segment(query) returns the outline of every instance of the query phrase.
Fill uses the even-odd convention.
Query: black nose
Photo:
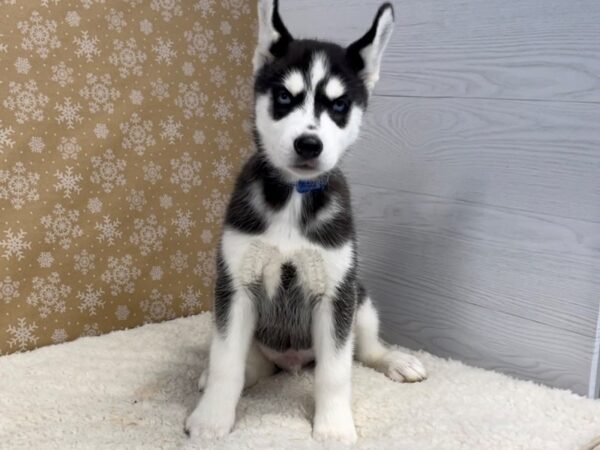
[[[306,159],[312,159],[317,157],[322,152],[323,146],[321,140],[317,137],[313,135],[303,135],[294,140],[294,147],[296,152],[301,158]]]

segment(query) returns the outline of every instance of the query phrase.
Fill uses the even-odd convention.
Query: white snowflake
[[[14,280],[9,276],[5,276],[4,280],[0,279],[0,300],[3,300],[6,304],[10,303],[14,299],[15,299],[19,296],[19,292],[20,282]]]
[[[166,22],[169,22],[173,17],[178,16],[182,16],[183,12],[181,5],[181,0],[151,0],[151,6],[152,10],[158,11]]]
[[[65,19],[68,25],[72,27],[76,27],[79,26],[81,18],[77,12],[75,11],[68,11],[66,14]]]
[[[181,250],[177,250],[176,254],[171,255],[170,258],[171,263],[170,267],[178,273],[182,273],[186,269],[188,268],[188,259],[189,255],[185,254]]]
[[[134,219],[134,226],[135,230],[130,237],[130,242],[139,248],[141,254],[144,256],[148,255],[152,251],[162,251],[162,240],[166,234],[166,228],[158,223],[156,216],[152,214],[145,219]]]
[[[18,74],[28,74],[31,68],[31,64],[30,64],[28,59],[23,57],[18,57],[15,62],[14,65],[16,70]]]
[[[80,302],[79,309],[82,312],[87,312],[91,316],[95,316],[98,309],[102,308],[105,303],[103,297],[104,293],[102,289],[93,289],[93,285],[88,284],[85,291],[77,293],[77,297]]]
[[[119,230],[120,222],[117,218],[113,220],[107,215],[103,217],[103,222],[96,222],[95,229],[99,231],[97,238],[99,242],[104,243],[108,246],[113,246],[122,236],[122,232]]]
[[[47,268],[51,267],[54,261],[54,258],[50,252],[41,252],[37,260],[41,268]]]
[[[215,54],[217,50],[216,46],[214,43],[214,32],[209,29],[205,29],[199,22],[195,22],[192,29],[184,32],[184,36],[187,42],[187,54],[191,56],[196,56],[201,62],[206,63],[208,59],[209,55]]]
[[[104,282],[110,285],[111,293],[114,297],[123,292],[130,294],[134,292],[134,282],[141,275],[141,270],[133,265],[133,259],[130,254],[122,257],[117,257],[109,256],[108,261],[108,267],[101,277]]]
[[[194,65],[190,62],[185,62],[182,66],[182,72],[187,76],[191,76],[193,75],[195,70]]]
[[[211,68],[209,72],[210,72],[210,81],[218,87],[220,87],[226,83],[226,72],[220,66],[216,66],[212,68]]]
[[[108,137],[109,131],[107,125],[103,123],[99,123],[95,126],[94,131],[94,133],[98,139],[105,139]]]
[[[81,37],[75,37],[73,42],[77,45],[77,49],[74,53],[79,57],[85,57],[87,62],[93,62],[94,58],[100,55],[100,50],[98,47],[99,39],[95,36],[91,37],[87,31],[81,31]]]
[[[45,148],[45,144],[42,138],[38,136],[32,136],[30,140],[28,144],[28,145],[30,149],[33,153],[42,153]]]
[[[212,175],[219,180],[221,184],[231,178],[233,174],[232,173],[233,165],[228,162],[227,158],[222,157],[218,160],[213,162],[214,170],[212,171]]]
[[[7,127],[4,126],[2,121],[0,118],[0,154],[2,154],[5,149],[14,147],[15,142],[10,137],[14,132],[13,128],[9,126]]]
[[[179,185],[184,193],[188,193],[193,186],[200,186],[202,182],[201,175],[201,170],[202,164],[198,161],[193,161],[188,152],[184,152],[180,158],[171,160],[172,173],[170,179],[171,183]]]
[[[175,104],[182,109],[185,118],[188,119],[195,117],[200,118],[204,116],[204,105],[208,102],[208,97],[205,93],[201,92],[200,86],[198,82],[195,81],[189,84],[185,83],[179,83],[179,94],[175,100]]]
[[[191,229],[195,226],[196,222],[192,218],[192,212],[189,210],[184,211],[180,209],[176,213],[177,217],[171,220],[172,225],[176,225],[176,235],[184,235],[188,238],[191,234]]]
[[[152,89],[150,94],[157,98],[160,102],[161,101],[169,97],[169,83],[165,82],[160,78],[155,81],[150,82]]]
[[[144,191],[132,189],[126,199],[128,200],[130,210],[141,212],[144,206],[146,205],[147,201],[146,202]]]
[[[129,38],[128,40],[124,41],[117,39],[113,41],[114,49],[113,53],[109,57],[110,63],[118,67],[121,78],[125,78],[130,75],[141,76],[143,72],[142,65],[146,59],[146,54],[141,50],[139,50],[135,38]]]
[[[143,101],[144,97],[141,91],[134,89],[131,92],[129,97],[131,101],[134,105],[141,105]]]
[[[15,112],[16,121],[21,124],[29,120],[41,121],[44,119],[43,110],[48,101],[48,97],[40,92],[34,80],[30,80],[23,84],[11,81],[9,84],[9,91],[10,95],[3,101],[3,105],[8,109]]]
[[[98,323],[94,323],[90,324],[84,324],[84,330],[81,336],[89,336],[87,337],[94,336],[99,336],[100,332]]]
[[[176,57],[177,53],[173,48],[173,42],[169,39],[165,40],[159,36],[156,40],[156,45],[152,46],[152,50],[154,51],[155,55],[155,61],[158,63],[164,63],[168,66],[172,64],[172,60]]]
[[[199,251],[197,254],[197,263],[193,270],[194,274],[201,278],[203,285],[206,287],[210,286],[215,278],[216,274],[216,268],[215,261],[216,253],[214,249],[207,251]]]
[[[127,24],[124,18],[124,14],[122,11],[118,11],[113,8],[111,8],[108,13],[105,17],[108,23],[108,30],[116,30],[117,32],[121,32],[123,28]]]
[[[138,156],[143,156],[148,147],[152,146],[156,143],[152,134],[152,122],[149,120],[142,121],[141,117],[137,113],[133,113],[130,118],[129,122],[120,123],[120,128],[123,135],[122,148],[129,150],[133,150]]]
[[[61,329],[55,329],[52,334],[51,338],[54,344],[57,344],[65,342],[68,339],[68,335],[65,329],[59,328]]]
[[[246,53],[247,55],[246,49],[246,45],[237,41],[237,39],[233,39],[226,47],[229,52],[228,60],[236,64],[236,65],[240,65],[245,61]]]
[[[224,124],[231,120],[233,116],[231,109],[232,106],[230,102],[226,101],[224,97],[219,97],[219,101],[213,102],[213,112],[212,116],[216,119],[220,120]]]
[[[173,206],[173,201],[172,197],[166,194],[165,194],[160,197],[159,202],[160,206],[164,209],[168,209]]]
[[[250,14],[250,2],[243,0],[221,0],[221,4],[231,15],[234,19],[238,19],[243,16],[246,15],[246,16]]]
[[[67,210],[60,204],[55,204],[52,214],[42,217],[40,221],[46,230],[45,243],[53,243],[58,242],[63,249],[69,249],[74,238],[82,237],[83,233],[81,227],[77,224],[79,217],[79,212],[76,210]]]
[[[87,9],[91,8],[91,7],[94,3],[101,4],[105,3],[105,0],[81,0],[81,3],[84,8]]]
[[[214,142],[215,142],[219,151],[224,151],[229,149],[233,141],[228,131],[224,130],[219,130],[216,137],[214,138]]]
[[[101,157],[97,156],[93,156],[91,160],[94,171],[91,176],[92,183],[101,184],[103,189],[106,193],[110,193],[117,186],[125,185],[126,180],[123,174],[126,164],[125,160],[117,159],[111,149],[107,149]]]
[[[25,318],[17,318],[17,327],[9,325],[7,329],[8,334],[12,336],[7,342],[8,342],[10,348],[17,347],[19,351],[26,351],[29,345],[36,345],[38,338],[34,334],[35,330],[38,328],[35,321],[28,325]]]
[[[213,234],[211,230],[207,229],[203,230],[200,236],[203,243],[207,244],[211,243],[213,238]]]
[[[200,310],[202,306],[201,295],[201,290],[194,290],[194,286],[187,286],[187,289],[180,294],[181,306],[182,311],[187,313],[192,314]]]
[[[103,203],[102,202],[98,197],[93,197],[88,200],[88,202],[87,207],[90,212],[94,214],[100,213],[102,210]]]
[[[74,265],[75,270],[79,271],[84,275],[91,271],[95,269],[95,255],[90,253],[84,249],[78,254],[74,255],[75,264]]]
[[[182,122],[174,122],[174,116],[168,116],[167,121],[161,121],[160,124],[162,130],[160,134],[161,138],[168,141],[171,144],[175,143],[175,139],[182,140],[183,134],[179,131],[182,127]]]
[[[49,7],[50,2],[53,2],[54,5],[56,5],[62,0],[41,0],[41,5],[45,7]]]
[[[82,88],[79,92],[84,99],[88,100],[90,113],[95,113],[103,111],[109,114],[114,113],[114,103],[120,96],[119,90],[114,87],[112,81],[110,74],[104,74],[99,76],[89,73],[86,76],[86,86]]]
[[[150,271],[150,275],[152,280],[157,281],[162,279],[164,273],[163,272],[162,268],[159,266],[153,266]]]
[[[243,111],[248,111],[251,107],[253,103],[253,98],[254,94],[252,84],[252,78],[238,75],[236,78],[236,83],[235,87],[231,91],[231,95],[236,99],[238,108]]]
[[[155,184],[162,179],[162,167],[154,162],[150,162],[143,166],[144,180],[149,182],[154,185]]]
[[[231,34],[232,29],[231,24],[227,21],[222,21],[219,28],[221,32],[223,35],[227,35]]]
[[[161,294],[157,289],[153,289],[149,297],[140,302],[140,307],[144,314],[144,323],[148,323],[152,322],[172,319],[176,317],[176,314],[172,306],[173,297],[169,294]]]
[[[140,31],[146,35],[148,35],[152,33],[153,29],[152,23],[146,19],[145,19],[141,21],[140,22]]]
[[[64,172],[58,171],[54,174],[58,179],[58,183],[54,185],[56,191],[63,191],[65,198],[70,198],[72,193],[74,192],[78,194],[81,190],[79,184],[83,179],[81,175],[73,173],[73,168],[66,166]]]
[[[118,305],[115,311],[115,317],[118,319],[116,320],[123,321],[128,319],[130,313],[129,308],[125,305]]]
[[[199,11],[202,17],[206,18],[215,14],[214,6],[215,4],[215,0],[197,0],[193,7],[195,11]]]
[[[65,123],[67,128],[70,129],[74,128],[75,123],[82,123],[83,117],[78,113],[81,109],[81,105],[78,103],[72,105],[70,97],[66,97],[63,104],[56,104],[54,109],[58,111],[59,113],[56,119],[60,124]]]
[[[218,190],[213,188],[210,198],[205,198],[202,203],[206,210],[205,221],[208,223],[214,223],[219,222],[222,218],[224,214],[227,203],[226,195]]]
[[[193,139],[195,144],[201,145],[204,143],[206,138],[205,133],[201,130],[196,130],[193,135]]]
[[[74,83],[73,74],[74,70],[66,65],[63,61],[56,65],[52,65],[51,68],[52,74],[51,79],[57,83],[62,87],[64,87],[68,84]]]
[[[81,151],[81,147],[78,143],[76,137],[62,137],[59,146],[58,144],[58,149],[61,154],[62,158],[66,160],[69,159],[77,159],[77,154]]]
[[[9,201],[15,209],[21,209],[27,201],[35,201],[39,199],[39,195],[37,189],[38,182],[40,178],[39,174],[32,172],[28,172],[22,162],[16,162],[11,170],[0,170],[0,200],[4,199]]]
[[[33,11],[28,21],[18,21],[17,26],[23,36],[21,47],[25,50],[34,51],[43,59],[48,57],[50,49],[55,49],[60,47],[61,43],[56,34],[57,24],[55,20],[44,20],[37,11]]]
[[[31,249],[31,241],[25,241],[25,237],[27,233],[21,229],[18,233],[14,234],[10,228],[4,231],[5,235],[5,239],[0,242],[0,247],[4,249],[3,258],[9,259],[14,255],[18,261],[24,258],[23,251]]]
[[[44,318],[48,317],[51,312],[64,313],[66,310],[66,301],[71,291],[71,287],[61,283],[60,277],[57,272],[53,272],[47,277],[34,277],[32,281],[32,291],[26,300],[28,304],[38,309],[41,317]]]

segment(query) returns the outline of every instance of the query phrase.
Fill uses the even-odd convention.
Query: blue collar
[[[327,179],[318,179],[314,180],[300,180],[296,182],[295,187],[296,191],[301,194],[308,193],[316,191],[321,192],[327,187],[328,181]]]

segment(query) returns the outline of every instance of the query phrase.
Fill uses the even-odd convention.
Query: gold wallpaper
[[[254,2],[245,0],[0,0],[0,355],[199,312],[210,306],[214,274],[214,256],[222,216],[235,173],[250,151],[251,59],[254,43]]]

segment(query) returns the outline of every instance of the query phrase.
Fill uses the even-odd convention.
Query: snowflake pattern
[[[117,186],[125,185],[125,179],[123,172],[126,166],[125,160],[117,159],[111,149],[107,149],[101,157],[92,157],[91,160],[94,171],[90,178],[92,183],[101,184],[104,192],[109,193]]]
[[[6,304],[10,303],[14,299],[18,298],[19,294],[19,288],[20,284],[18,281],[12,280],[10,276],[6,276],[3,280],[0,278],[0,301],[2,301]]]
[[[182,16],[183,12],[181,5],[181,0],[152,0],[150,5],[152,9],[159,12],[164,20],[168,22],[172,19],[177,16]]]
[[[202,166],[200,162],[192,160],[191,156],[186,152],[184,152],[180,159],[171,159],[172,174],[170,179],[171,183],[178,185],[184,193],[188,193],[193,186],[201,186],[202,180],[200,171]]]
[[[59,114],[55,117],[59,124],[65,123],[67,128],[70,129],[74,128],[75,124],[83,122],[83,118],[80,114],[81,106],[79,103],[72,104],[70,98],[67,96],[62,104],[57,103],[55,106],[55,110],[57,110]]]
[[[28,324],[25,318],[17,318],[17,326],[9,325],[7,329],[8,335],[12,336],[7,341],[10,348],[16,347],[17,351],[23,351],[27,350],[29,346],[33,346],[37,343],[38,339],[34,334],[38,327],[35,322]]]
[[[56,271],[45,277],[33,277],[33,289],[26,300],[28,304],[38,309],[39,314],[42,318],[46,318],[51,313],[64,313],[66,310],[66,301],[71,291],[71,287],[62,283],[59,275]]]
[[[75,37],[73,42],[77,45],[77,49],[74,53],[79,57],[83,57],[88,62],[94,61],[94,58],[100,56],[100,49],[98,48],[99,40],[96,36],[90,37],[88,31],[82,31],[80,37]]]
[[[5,235],[5,239],[0,242],[0,247],[4,249],[3,251],[2,258],[9,259],[14,256],[18,260],[24,259],[24,250],[28,250],[31,249],[31,242],[25,240],[26,232],[21,229],[20,231],[14,234],[10,228],[4,231]]]
[[[79,254],[74,255],[75,264],[74,265],[75,270],[76,270],[82,274],[85,275],[95,269],[95,255],[91,254],[86,250],[82,250]]]
[[[141,301],[140,307],[144,314],[144,322],[149,323],[159,321],[172,319],[176,317],[175,311],[173,308],[173,296],[169,294],[163,294],[156,289],[153,289],[149,297]]]
[[[193,269],[194,273],[201,279],[204,286],[206,287],[210,286],[216,274],[216,268],[215,261],[216,253],[214,249],[210,251],[201,251],[197,253],[197,262]]]
[[[129,150],[133,150],[138,156],[143,156],[147,149],[156,143],[152,133],[152,122],[148,120],[143,121],[137,113],[133,113],[129,121],[120,124],[120,128],[123,135],[122,148]]]
[[[191,229],[195,226],[195,222],[192,218],[192,213],[189,209],[184,212],[183,210],[177,210],[176,214],[176,218],[172,219],[171,223],[176,226],[176,235],[183,235],[187,237],[191,236]]]
[[[51,49],[56,49],[60,47],[61,43],[56,34],[57,26],[56,21],[47,19],[45,21],[37,11],[33,11],[28,21],[22,21],[18,22],[17,27],[21,32],[23,36],[21,47],[25,50],[33,50],[43,59],[47,58]]]
[[[170,258],[171,263],[170,265],[171,269],[178,273],[182,273],[184,270],[188,268],[188,261],[189,255],[185,254],[181,250],[177,250],[176,254],[171,255]]]
[[[185,291],[181,292],[180,297],[181,305],[181,309],[187,313],[192,314],[200,310],[202,306],[201,294],[201,290],[194,290],[194,286],[187,286]]]
[[[77,155],[81,152],[81,146],[79,145],[76,137],[61,137],[60,144],[58,145],[58,149],[63,159],[67,160],[70,159],[77,159]]]
[[[154,251],[158,251],[162,250],[162,240],[166,234],[166,228],[158,223],[156,216],[152,214],[145,219],[134,219],[134,226],[135,230],[130,238],[130,242],[137,247],[142,255],[145,256]]]
[[[233,176],[232,169],[233,171],[233,166],[225,157],[221,157],[218,161],[213,161],[213,168],[212,175],[219,180],[220,183],[224,183]]]
[[[202,63],[206,63],[209,56],[215,54],[217,50],[214,41],[214,34],[213,30],[205,29],[199,22],[195,22],[192,29],[184,33],[184,36],[187,42],[187,54],[191,56],[196,56]]]
[[[65,198],[71,198],[71,193],[77,193],[77,194],[81,192],[81,188],[79,184],[83,179],[81,175],[72,173],[74,168],[67,166],[64,171],[57,171],[55,175],[58,181],[54,186],[57,191],[62,191]]]
[[[78,210],[67,210],[60,204],[55,204],[52,214],[41,217],[41,223],[46,230],[45,239],[45,243],[58,243],[64,249],[69,249],[74,238],[82,237],[83,231],[78,224],[79,214]]]
[[[183,136],[180,130],[182,127],[182,122],[175,122],[173,116],[168,116],[167,121],[161,121],[160,124],[162,130],[160,134],[161,138],[167,141],[171,144],[175,143],[175,140],[181,140]]]
[[[76,297],[80,301],[79,310],[83,312],[87,312],[91,316],[95,316],[98,309],[102,308],[104,306],[105,302],[103,298],[104,293],[102,289],[94,289],[92,284],[86,285],[86,290],[82,292],[78,292]]]
[[[208,96],[201,92],[198,82],[195,81],[189,84],[183,83],[179,83],[179,94],[174,103],[181,108],[185,118],[189,119],[193,117],[203,117],[205,113],[204,110],[204,106],[208,100]]]
[[[122,232],[119,230],[120,222],[118,219],[112,219],[108,216],[104,216],[102,222],[96,222],[95,228],[99,233],[97,237],[98,241],[109,246],[114,245],[118,239],[122,238]]]
[[[114,101],[120,97],[120,92],[112,86],[112,82],[110,74],[105,74],[97,77],[95,74],[88,73],[86,76],[86,86],[80,90],[80,95],[89,102],[89,109],[91,113],[104,112],[111,114],[114,112]]]
[[[216,189],[213,189],[210,197],[203,200],[203,205],[205,209],[205,222],[211,223],[219,220],[224,214],[227,203],[227,199],[224,193]]]
[[[122,78],[126,78],[131,75],[141,76],[143,72],[143,64],[146,59],[146,55],[144,51],[138,49],[138,46],[135,38],[131,38],[125,41],[117,39],[114,40],[114,52],[109,57],[109,61],[118,68],[119,73]]]
[[[16,123],[22,124],[30,120],[39,122],[44,119],[43,109],[49,101],[47,96],[40,92],[34,80],[30,80],[23,84],[14,81],[9,82],[9,91],[10,95],[2,102],[6,108],[15,112]]]
[[[165,40],[160,37],[156,38],[156,44],[152,48],[155,54],[155,61],[158,63],[164,63],[168,66],[172,64],[172,60],[176,57],[177,53],[173,48],[173,43],[170,39]]]
[[[39,200],[39,194],[37,188],[38,182],[40,178],[39,174],[34,172],[28,172],[22,162],[18,162],[9,170],[0,170],[0,200],[8,200],[15,209],[20,209],[28,202]]]
[[[0,120],[0,154],[2,154],[5,149],[12,148],[16,142],[9,137],[14,133],[13,128],[9,126],[3,126],[2,120]]]
[[[141,270],[133,265],[133,259],[131,255],[126,255],[122,257],[109,257],[107,270],[102,274],[101,279],[110,286],[111,294],[116,296],[123,292],[131,294],[134,290],[135,281],[141,274]]]
[[[52,73],[51,80],[57,83],[62,87],[66,86],[74,82],[73,74],[74,70],[61,61],[58,65],[52,65],[51,69]]]

